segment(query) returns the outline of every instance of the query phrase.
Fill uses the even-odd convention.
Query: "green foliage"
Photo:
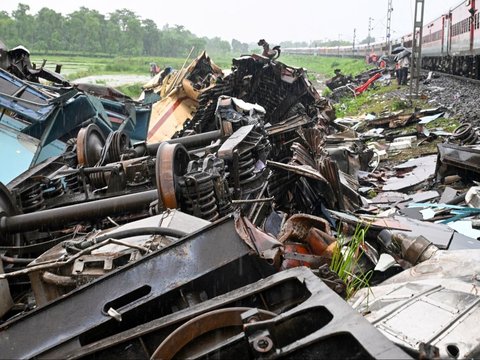
[[[124,9],[117,10],[107,15],[102,14],[97,11],[83,7],[65,16],[45,7],[39,10],[37,14],[31,15],[29,6],[19,2],[17,9],[13,11],[11,15],[4,11],[0,11],[0,32],[1,40],[10,48],[20,44],[24,45],[32,51],[48,54],[61,52],[65,54],[71,52],[78,54],[95,54],[102,53],[106,55],[178,57],[184,59],[194,46],[193,56],[198,55],[209,44],[209,48],[214,52],[226,54],[231,52],[229,42],[218,38],[212,39],[200,38],[180,25],[169,26],[168,23],[160,30],[153,20],[140,18],[137,14],[130,10]],[[246,44],[240,43],[235,43],[236,49],[244,48]]]
[[[233,55],[234,53],[237,57],[237,55],[241,55],[248,54],[249,52],[249,47],[247,43],[243,43],[235,39],[232,39],[231,46]]]
[[[352,41],[340,40],[315,40],[310,42],[309,46],[312,47],[329,47],[344,46],[348,46],[352,45]]]
[[[283,54],[283,52],[279,60],[289,65],[297,67],[302,67],[307,69],[311,72],[319,73],[327,77],[333,77],[335,68],[340,68],[343,74],[355,76],[371,68],[371,66],[367,65],[363,59],[342,58],[332,57],[324,57],[308,55],[301,55]]]
[[[338,61],[334,60],[331,64],[330,66],[333,70],[334,69],[340,66],[340,63]]]
[[[283,48],[302,48],[309,47],[310,45],[308,42],[304,41],[281,41],[279,45]],[[257,46],[256,43],[255,46]]]
[[[409,108],[409,104],[404,100],[395,100],[392,104],[391,109],[393,110],[391,111],[396,111],[405,109]]]
[[[116,89],[120,91],[126,95],[132,97],[130,98],[136,99],[139,97],[142,92],[142,85],[144,85],[140,83],[136,83],[134,84],[130,84],[116,87]]]
[[[325,97],[329,97],[332,93],[332,91],[327,87],[325,87],[322,92],[322,96]]]
[[[359,43],[361,44],[366,44],[370,43],[371,44],[375,42],[375,38],[376,37],[368,36]]]
[[[337,240],[337,246],[334,251],[330,265],[330,269],[335,272],[346,285],[346,289],[347,299],[351,297],[359,288],[369,286],[369,281],[374,272],[370,271],[365,273],[358,269],[358,264],[359,260],[363,254],[365,245],[364,240],[369,227],[369,225],[363,228],[361,224],[358,224],[353,235],[349,241],[346,236],[340,233]]]
[[[49,59],[45,67],[53,71],[56,64],[62,64],[62,74],[66,76],[69,80],[73,80],[92,75],[115,74],[121,73],[124,74],[131,74],[148,75],[150,70],[150,63],[155,62],[162,69],[169,66],[175,69],[180,69],[186,58],[158,57],[108,57],[104,54],[92,54],[97,56],[95,57],[76,56],[79,54],[72,53],[63,55],[37,54],[32,55],[32,62],[40,64],[44,58]],[[231,65],[232,57],[230,56],[211,57],[217,65],[224,69],[228,69]],[[189,61],[193,60],[192,56]]]
[[[206,44],[205,47],[206,51],[211,55],[215,56],[216,55],[230,53],[231,51],[230,43],[224,40],[223,40],[219,37],[215,37],[211,39],[205,38],[204,39]]]
[[[427,124],[426,123],[426,128],[429,129],[441,128],[446,131],[449,132],[453,132],[459,125],[460,127],[460,122],[458,118],[449,118],[447,119],[443,117],[441,117],[437,119]]]
[[[364,93],[356,97],[342,99],[340,103],[336,108],[336,114],[337,118],[342,118],[348,116],[356,116],[360,115],[363,111],[362,110],[369,101],[368,94]]]

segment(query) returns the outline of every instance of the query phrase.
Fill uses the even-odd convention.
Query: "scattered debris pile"
[[[452,133],[438,131],[438,153],[414,158],[394,166],[385,162],[395,153],[418,145],[418,138],[430,139],[422,124],[434,121],[446,112],[442,108],[359,119],[336,119],[332,105],[317,93],[303,71],[261,55],[243,56],[233,60],[232,72],[226,75],[203,52],[190,66],[158,75],[146,88],[145,102],[154,102],[152,114],[139,104],[91,89],[96,95],[87,94],[85,89],[68,89],[69,99],[85,98],[94,114],[71,124],[77,130],[71,138],[55,133],[65,143],[60,154],[32,164],[27,171],[0,188],[0,319],[0,349],[7,358],[162,358],[259,357],[425,358],[479,356],[479,344],[472,334],[465,342],[461,336],[478,318],[478,296],[470,292],[477,284],[476,253],[480,248],[479,136],[476,127],[463,127]],[[6,101],[21,98],[21,91],[0,94],[3,118],[11,122],[27,119],[34,125],[30,101],[21,109]],[[58,117],[63,103],[46,97],[44,106]],[[415,136],[398,133],[399,129],[416,124]],[[377,72],[365,80],[364,90],[380,76]],[[76,322],[65,316],[75,308]],[[46,91],[27,84],[34,94]],[[35,324],[45,324],[44,331],[37,333]],[[11,76],[6,84],[22,85]],[[427,318],[436,313],[434,323]]]
[[[42,79],[61,85],[69,85],[69,83],[60,75],[61,65],[56,66],[55,73],[45,67],[46,61],[45,59],[39,68],[37,68],[36,64],[31,62],[30,57],[30,51],[22,45],[18,46],[9,50],[0,40],[0,68],[11,73],[20,79],[38,83],[40,79]]]
[[[356,96],[361,94],[364,92],[378,80],[381,80],[386,83],[390,82],[391,74],[390,76],[391,70],[387,68],[381,68],[377,69],[372,69],[358,75],[353,78],[351,75],[347,76],[341,73],[341,69],[335,69],[335,76],[327,80],[325,84],[332,92],[329,97],[336,102],[343,98]]]
[[[19,79],[6,71],[0,69],[0,133],[2,145],[1,158],[4,167],[0,177],[0,181],[7,183],[26,170],[39,164],[45,160],[62,154],[77,143],[80,151],[94,152],[90,154],[84,154],[83,158],[89,162],[88,166],[93,166],[98,160],[100,143],[104,142],[112,131],[122,131],[126,137],[122,138],[128,144],[130,138],[135,141],[145,140],[149,122],[150,110],[147,106],[134,102],[130,99],[115,100],[108,96],[99,97],[89,94],[88,88],[62,87],[37,84]],[[86,128],[80,135],[79,132],[82,128]],[[123,146],[115,142],[114,146]],[[93,125],[87,130],[88,124]],[[24,177],[31,176],[23,173]]]

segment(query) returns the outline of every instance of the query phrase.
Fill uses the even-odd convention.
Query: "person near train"
[[[408,55],[401,57],[397,62],[396,70],[397,72],[397,79],[398,85],[406,85],[407,83],[408,73],[410,65],[410,55]]]

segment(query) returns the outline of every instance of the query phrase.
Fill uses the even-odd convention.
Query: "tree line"
[[[246,54],[249,50],[249,45],[235,39],[229,42],[218,37],[210,38],[197,36],[181,25],[165,25],[160,29],[152,19],[142,19],[133,11],[126,9],[117,10],[107,15],[102,14],[97,11],[83,7],[65,16],[45,6],[34,15],[30,14],[30,6],[20,3],[11,14],[5,11],[0,11],[0,39],[9,49],[20,44],[34,51],[46,53],[62,51],[83,54],[94,54],[144,56],[184,57],[195,47],[195,54],[205,49],[213,55],[218,54]]]
[[[314,40],[309,42],[303,41],[284,41],[280,43],[282,48],[297,48],[318,47],[329,47],[346,46],[350,46],[353,44],[352,41],[340,40]],[[364,44],[371,43],[375,42],[375,38],[370,36],[370,37],[366,36],[368,37],[362,40],[357,44]]]

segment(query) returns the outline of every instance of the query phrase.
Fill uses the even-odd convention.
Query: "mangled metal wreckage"
[[[88,85],[68,86],[48,86],[21,80],[0,68],[0,134],[1,138],[0,153],[3,170],[0,176],[0,181],[7,183],[25,171],[45,161],[50,162],[52,157],[62,155],[67,149],[78,146],[83,149],[89,141],[95,143],[95,138],[102,137],[104,142],[108,136],[118,138],[118,135],[113,135],[114,131],[122,133],[122,142],[145,140],[149,122],[150,110],[147,106],[123,99],[119,101],[110,94],[101,94],[102,97],[92,95]],[[94,164],[96,154],[82,160]],[[121,147],[125,145],[116,144]]]
[[[57,64],[54,72],[45,67],[46,61],[44,59],[42,64],[38,69],[36,64],[31,62],[30,56],[30,52],[28,49],[21,45],[11,49],[8,49],[0,39],[0,68],[14,75],[20,79],[30,81],[35,83],[39,83],[40,79],[43,79],[57,84],[69,86],[69,83],[60,75],[61,65]]]
[[[387,334],[385,328],[371,324],[342,300],[352,289],[329,267],[345,243],[366,220],[349,214],[367,205],[358,192],[360,175],[370,169],[373,152],[349,132],[339,133],[330,104],[320,97],[306,77],[305,71],[256,55],[233,59],[232,72],[225,76],[204,53],[187,68],[158,77],[148,87],[144,99],[162,98],[154,104],[147,132],[143,121],[132,124],[141,127],[147,141],[140,141],[122,126],[107,133],[97,122],[87,122],[59,156],[47,159],[0,188],[0,271],[1,317],[0,350],[8,358],[209,358],[213,357],[372,358],[406,358],[435,350],[424,335],[411,343]],[[372,284],[380,284],[383,279],[431,258],[438,250],[470,243],[448,228],[435,229],[443,236],[435,243],[416,241],[404,233],[423,226],[397,219],[372,222],[366,241],[361,243],[361,256],[351,271],[356,274],[373,272]],[[376,269],[382,253],[388,253],[398,261],[386,271]],[[467,354],[477,354],[475,345]],[[429,229],[418,235],[428,236]]]

